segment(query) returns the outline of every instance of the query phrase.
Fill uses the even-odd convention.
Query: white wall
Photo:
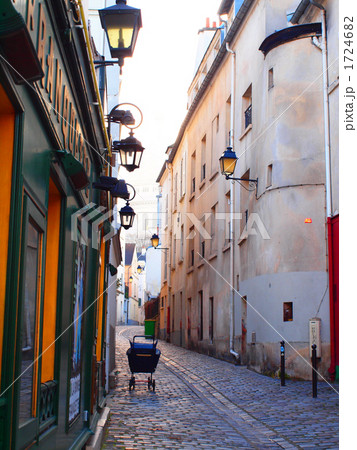
[[[153,248],[148,248],[146,254],[146,265],[145,269],[146,273],[146,291],[150,297],[155,297],[159,296],[161,284],[161,259],[165,250],[156,250]]]

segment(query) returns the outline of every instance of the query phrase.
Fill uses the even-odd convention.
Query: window
[[[206,134],[201,141],[201,181],[203,181],[206,177]]]
[[[174,210],[177,209],[178,192],[178,173],[175,174],[174,183]]]
[[[172,327],[171,332],[174,332],[175,328],[175,319],[174,321],[175,313],[175,295],[173,295],[172,298]]]
[[[172,244],[172,250],[173,248],[172,256],[172,265],[174,269],[176,262],[176,237],[177,236],[173,235]]]
[[[203,181],[206,177],[206,165],[205,162],[202,166],[201,177],[201,181]]]
[[[183,177],[183,162],[184,164],[183,158],[180,163],[180,185],[179,189],[180,195],[180,199],[183,195],[183,180],[184,182]]]
[[[196,152],[193,152],[192,156],[191,157],[191,194],[195,193],[196,185],[195,181],[196,161]]]
[[[201,257],[204,258],[205,258],[205,243],[204,239],[201,243]]]
[[[214,329],[213,325],[214,319],[213,321],[214,315],[214,299],[215,298],[211,297],[209,299],[209,337],[211,341],[213,341],[214,333]]]
[[[27,225],[25,255],[25,260],[24,293],[21,324],[21,334],[22,338],[21,347],[22,351],[21,358],[21,376],[19,382],[20,399],[19,408],[19,425],[22,425],[31,418],[36,417],[37,399],[37,380],[38,362],[37,364],[39,341],[39,331],[38,326],[39,322],[41,291],[42,259],[42,251],[43,233],[33,219],[30,217]]]
[[[252,124],[252,85],[250,85],[244,94],[242,98],[243,118],[243,132],[250,125]]]
[[[205,241],[203,233],[205,232],[205,225],[206,215],[204,215],[201,219],[200,221],[202,226],[200,234],[200,246],[199,251],[200,255],[200,259],[205,258]]]
[[[189,340],[191,336],[191,306],[192,300],[193,299],[189,298],[187,300],[187,334]]]
[[[231,145],[230,139],[231,127],[231,96],[227,99],[226,104],[226,126],[225,130],[226,136],[226,147]]]
[[[246,188],[240,190],[240,206],[242,214],[242,220],[240,220],[240,239],[246,238],[246,233],[247,225],[249,217],[249,208],[251,200],[250,196],[249,187],[249,181],[244,180],[250,178],[250,170],[247,170],[242,177],[243,181],[241,181],[242,185]]]
[[[271,89],[274,85],[274,79],[273,68],[271,68],[270,70],[269,68],[268,75],[268,89]]]
[[[216,237],[215,239],[216,231],[216,208],[217,204],[215,204],[211,209],[210,225],[211,245],[210,253],[212,254],[217,250],[216,245]]]
[[[165,251],[164,252],[164,280],[168,279],[167,278],[167,253],[169,252]]]
[[[180,260],[183,260],[184,254],[184,225],[181,225],[180,236]]]
[[[189,234],[187,238],[189,241],[189,256],[188,254],[189,262],[189,267],[195,266],[194,265],[195,258],[194,251],[194,240],[195,232],[194,227],[193,225],[190,229],[190,230]]]
[[[168,224],[168,194],[165,194],[165,198],[164,202],[165,208],[164,216],[163,225],[165,228]]]
[[[273,164],[269,164],[267,167],[267,180],[266,187],[268,187],[272,186],[272,174]]]
[[[230,212],[230,191],[228,191],[225,196],[225,222],[226,226],[225,233],[225,239],[224,246],[226,246],[230,243],[231,237],[231,231]]]
[[[283,305],[283,321],[292,321],[293,319],[293,302],[284,302]]]
[[[210,155],[211,160],[210,165],[211,163],[211,175],[213,175],[218,169],[218,158],[217,151],[219,147],[219,115],[217,115],[213,120],[211,126],[211,137],[212,135],[211,144],[211,157]]]
[[[198,333],[198,338],[199,340],[203,340],[203,292],[201,289],[199,292],[199,315],[200,319]]]

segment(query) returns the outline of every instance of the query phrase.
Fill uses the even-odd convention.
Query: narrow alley
[[[311,396],[311,382],[287,380],[285,388],[280,386],[280,380],[254,373],[243,366],[238,366],[159,341],[158,346],[162,353],[155,375],[156,391],[148,391],[147,384],[139,384],[133,392],[128,389],[130,374],[126,351],[129,347],[129,338],[144,333],[143,327],[134,326],[128,327],[117,327],[117,384],[107,397],[111,412],[103,449],[154,449],[235,448],[256,449],[301,448],[305,449],[324,448],[338,448],[338,384],[333,386],[336,391],[324,382],[319,382],[317,399]],[[136,374],[138,379],[147,379],[146,374]]]

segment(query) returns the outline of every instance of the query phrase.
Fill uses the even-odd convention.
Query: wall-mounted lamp
[[[133,276],[130,276],[129,278],[129,282],[132,282],[133,280]]]
[[[8,65],[11,74],[16,84],[22,84],[26,82],[31,82],[39,80],[44,77],[43,71],[30,35],[25,22],[21,14],[15,9],[10,0],[2,0],[0,3],[0,46],[4,59]]]
[[[112,145],[112,153],[118,152],[120,156],[121,165],[131,172],[139,167],[141,162],[142,156],[144,149],[141,144],[134,136],[133,129],[138,128],[141,124],[143,119],[143,115],[141,111],[137,106],[130,103],[124,103],[114,106],[108,116],[108,125],[109,123],[108,131],[110,136],[110,123],[120,123],[131,130],[128,138],[118,141],[114,141]],[[141,116],[137,124],[135,125],[136,121],[131,111],[119,110],[118,108],[124,105],[129,105],[134,106]]]
[[[219,159],[220,164],[221,174],[225,176],[227,180],[242,181],[254,182],[257,186],[258,182],[258,178],[256,179],[236,178],[231,176],[234,174],[235,169],[238,159],[235,153],[232,149],[232,147],[228,147]]]
[[[138,264],[137,270],[138,274],[141,274],[143,272],[143,268],[139,265]]]
[[[126,205],[119,212],[121,224],[126,230],[132,227],[134,220],[136,214],[130,206],[129,202],[135,198],[136,192],[133,186],[125,182],[125,180],[118,180],[116,177],[100,176],[99,181],[92,184],[93,188],[102,190],[109,191],[113,197],[120,198],[126,200]],[[133,190],[133,195],[131,198],[128,189],[129,185]]]
[[[159,245],[159,236],[157,234],[153,234],[150,240],[151,240],[152,245],[154,249],[161,250],[169,250],[169,248],[158,247]]]
[[[135,214],[136,215],[132,207],[130,206],[129,201],[131,201],[135,198],[136,194],[136,192],[133,186],[127,183],[127,186],[130,186],[133,190],[133,196],[130,198],[128,198],[125,206],[121,208],[119,212],[121,225],[126,230],[132,227],[135,218]]]
[[[122,207],[120,211],[119,210],[121,224],[123,228],[127,230],[132,227],[134,220],[136,213],[135,215],[134,209],[130,207],[129,202],[128,203],[127,201],[126,206]]]
[[[113,197],[120,198],[125,199],[123,200],[128,200],[130,196],[125,180],[119,180],[115,177],[103,176],[99,176],[99,182],[94,182],[92,185],[94,188],[102,190],[109,191]]]
[[[123,140],[119,141],[114,141],[112,147],[112,152],[119,152],[121,161],[121,165],[131,172],[140,167],[141,160],[144,149],[139,141],[133,136],[133,132],[131,130],[129,137]]]
[[[141,10],[126,5],[126,0],[116,0],[116,5],[105,8],[98,11],[100,16],[101,24],[106,33],[112,58],[118,58],[118,62],[120,67],[120,72],[124,62],[124,57],[132,57],[138,35],[139,30],[142,26],[141,14]],[[108,63],[114,63],[109,61],[108,61]]]

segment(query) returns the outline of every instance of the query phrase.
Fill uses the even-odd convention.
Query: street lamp
[[[126,206],[122,207],[120,211],[119,210],[120,217],[120,221],[123,228],[127,230],[132,227],[134,220],[136,214],[135,213],[133,209],[130,205],[128,201],[127,200]]]
[[[150,240],[151,240],[152,246],[155,250],[169,250],[169,248],[158,247],[159,245],[159,236],[157,234],[153,234]]]
[[[153,247],[156,249],[158,247],[159,243],[159,238],[157,234],[153,234],[151,238],[151,242]]]
[[[126,5],[126,0],[116,0],[116,5],[99,10],[99,12],[102,28],[105,30],[109,44],[111,56],[114,58],[118,58],[118,62],[120,67],[124,64],[124,57],[132,57],[138,35],[139,30],[142,26],[141,14],[141,10]]]
[[[136,194],[136,192],[133,186],[127,183],[125,184],[133,189],[133,196],[130,198],[128,198],[125,206],[121,208],[119,212],[121,225],[123,228],[127,230],[133,226],[134,219],[136,214],[135,213],[132,207],[130,206],[129,201],[131,201],[135,198]]]
[[[119,141],[114,141],[112,145],[112,152],[116,152],[120,154],[121,165],[131,172],[138,168],[139,168],[141,161],[144,149],[141,144],[141,142],[134,137],[133,129],[139,128],[143,120],[143,115],[141,110],[136,105],[129,103],[123,103],[116,106],[109,112],[108,119],[109,126],[108,128],[110,136],[110,123],[120,123],[130,129],[129,137]],[[141,116],[137,125],[134,117],[130,111],[120,110],[119,107],[124,105],[130,105],[135,107]]]
[[[227,180],[240,181],[245,181],[252,182],[258,184],[258,178],[256,179],[236,178],[232,176],[234,173],[238,158],[235,153],[232,149],[232,147],[227,147],[227,148],[219,159],[220,164],[221,174],[225,176]]]
[[[144,149],[139,141],[133,136],[133,132],[131,130],[129,137],[123,140],[119,141],[113,141],[112,152],[119,152],[121,161],[121,165],[131,172],[138,168],[139,168],[142,156]]]

